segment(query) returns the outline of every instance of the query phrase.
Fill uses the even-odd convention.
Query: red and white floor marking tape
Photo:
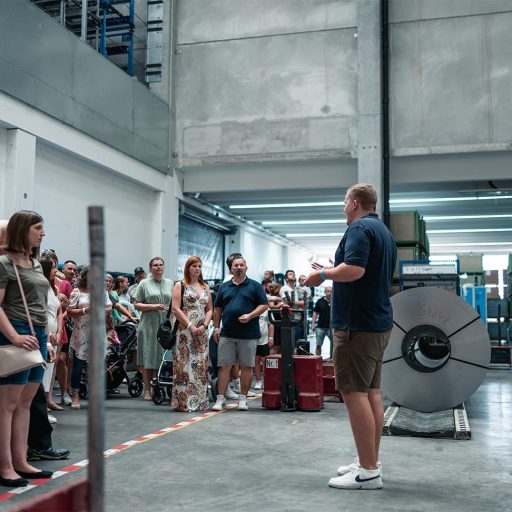
[[[163,428],[155,432],[144,435],[122,443],[104,451],[105,458],[121,453],[130,448],[145,442],[150,441],[184,428],[221,413],[222,411],[211,411],[167,427]],[[12,489],[7,492],[0,494],[0,503],[8,500],[47,483],[55,479],[69,474],[75,471],[82,469],[88,465],[88,458],[54,472],[52,478],[46,479],[32,480],[30,484],[24,487],[16,488]],[[224,410],[236,408],[238,403],[225,404]],[[248,401],[261,398],[261,393],[248,399]]]

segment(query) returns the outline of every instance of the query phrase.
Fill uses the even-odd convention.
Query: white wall
[[[284,271],[288,269],[294,270],[297,278],[301,274],[307,275],[311,272],[311,268],[310,255],[304,251],[301,251],[292,246],[288,247],[287,262],[286,268],[282,270]]]
[[[242,253],[247,261],[249,277],[261,282],[265,270],[273,270],[277,273],[282,271],[283,261],[284,247],[278,244],[266,239],[246,230],[243,237],[241,254]]]
[[[56,251],[61,261],[74,258],[78,264],[88,262],[88,240],[87,207],[93,205],[103,206],[105,210],[106,248],[106,269],[132,273],[134,268],[140,265],[146,267],[151,257],[152,237],[152,226],[155,220],[156,193],[119,176],[110,173],[70,154],[38,142],[36,150],[35,193],[34,209],[45,218],[46,235],[42,248],[51,248]]]

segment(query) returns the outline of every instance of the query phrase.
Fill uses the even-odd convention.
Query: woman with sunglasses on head
[[[12,215],[8,222],[5,249],[6,254],[0,257],[0,329],[0,345],[12,344],[27,350],[39,350],[45,361],[48,354],[46,327],[47,323],[47,301],[49,285],[37,260],[42,239],[45,235],[42,217],[35,212],[22,210]],[[43,379],[44,369],[41,365],[31,369],[19,372],[0,379],[0,485],[15,487],[27,486],[29,479],[50,478],[53,472],[38,470],[27,462],[27,444],[31,402]],[[16,270],[19,274],[28,308],[28,316],[25,309],[22,292],[19,287]],[[35,334],[31,333],[30,322],[32,322]]]
[[[72,409],[80,409],[80,403],[79,392],[81,376],[84,365],[88,360],[89,346],[89,339],[88,335],[89,323],[89,315],[90,297],[88,283],[89,266],[84,265],[81,270],[76,287],[71,294],[67,310],[69,315],[74,319],[72,334],[70,340],[70,350],[73,363],[71,378],[72,401],[71,406]],[[112,312],[112,305],[105,291],[105,314],[108,315]],[[107,342],[105,334],[105,347]]]
[[[163,277],[165,266],[163,259],[157,256],[149,261],[150,276],[140,282],[135,293],[134,300],[135,308],[142,313],[138,329],[137,362],[143,367],[144,391],[144,400],[151,400],[151,391],[150,384],[152,378],[156,377],[156,373],[161,363],[164,352],[157,340],[158,328],[165,318],[170,304],[173,284],[171,280]]]
[[[210,290],[202,275],[202,260],[196,256],[191,256],[185,264],[183,281],[176,283],[173,290],[172,311],[179,323],[177,335],[177,341],[173,351],[173,380],[171,408],[179,412],[206,411],[209,405],[207,388],[208,380],[208,337],[207,330],[213,314],[213,306]],[[180,300],[183,286],[183,301]]]

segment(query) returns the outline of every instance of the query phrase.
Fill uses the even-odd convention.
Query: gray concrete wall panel
[[[411,154],[428,152],[506,149],[498,144],[511,142],[512,107],[508,99],[512,85],[512,79],[509,56],[512,39],[509,28],[512,24],[512,14],[495,14],[396,24],[391,27],[391,91],[392,137],[393,150],[395,154]]]
[[[0,12],[0,89],[10,95],[157,169],[167,172],[169,161],[169,109],[167,104],[57,23],[26,0],[2,0]]]
[[[486,38],[488,66],[487,70],[490,89],[490,104],[492,123],[491,127],[493,141],[512,143],[512,107],[511,103],[512,93],[512,62],[511,58],[512,44],[512,13],[503,14],[484,18],[486,26]]]
[[[333,150],[339,155],[351,155],[356,130],[357,80],[356,42],[353,29],[348,29],[220,42],[198,45],[181,46],[177,65],[178,117],[177,134],[181,165],[196,165],[206,157],[222,158],[237,155],[268,157],[300,152],[305,158],[308,153]]]
[[[389,4],[390,6],[390,14],[389,18],[392,23],[408,21],[442,18],[488,14],[506,12],[510,11],[512,7],[510,0],[391,0]]]
[[[179,25],[178,44],[184,44],[274,35],[352,27],[356,27],[356,10],[357,0],[278,0],[217,0],[213,2],[202,0],[180,0],[178,6],[178,15]]]

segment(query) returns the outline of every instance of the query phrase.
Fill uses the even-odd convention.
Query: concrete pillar
[[[179,198],[181,194],[179,187],[179,181],[173,176],[166,176],[165,191],[156,193],[155,209],[153,226],[152,241],[152,257],[159,256],[163,258],[166,264],[166,277],[175,280],[178,261],[178,243],[179,221]]]
[[[0,171],[3,175],[0,180],[3,185],[0,191],[0,218],[8,218],[15,212],[23,209],[28,210],[33,210],[34,206],[35,174],[35,160],[36,136],[18,129],[7,130],[6,139],[5,165],[0,167]]]
[[[382,81],[381,72],[381,21],[380,0],[358,0],[357,5],[358,63],[358,182],[366,182],[371,184],[376,188],[378,195],[378,212],[381,219],[383,208],[383,169],[382,146],[382,116],[381,85]]]

